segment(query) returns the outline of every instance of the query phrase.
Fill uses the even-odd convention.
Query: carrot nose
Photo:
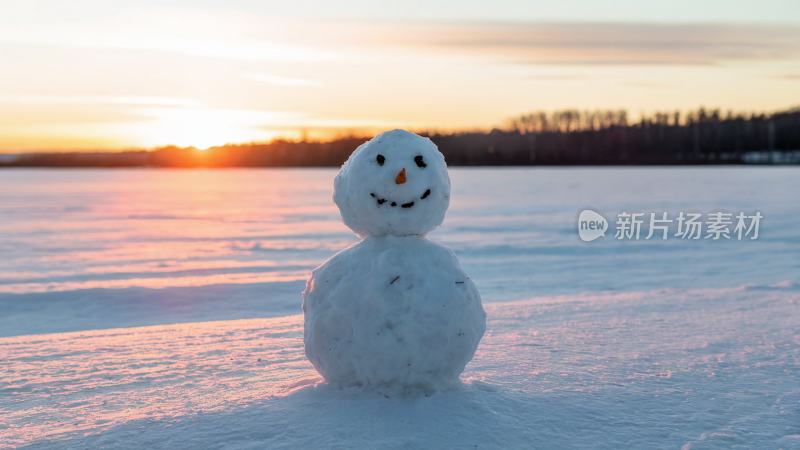
[[[400,184],[404,184],[406,181],[406,172],[404,167],[397,175],[395,179],[395,183],[399,185]]]

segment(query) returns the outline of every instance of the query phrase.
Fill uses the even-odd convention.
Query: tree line
[[[690,112],[660,112],[642,116],[634,121],[625,110],[614,110],[535,112],[510,119],[505,126],[486,131],[468,131],[447,133],[417,131],[430,137],[444,154],[448,164],[457,166],[498,165],[612,165],[800,163],[800,108],[773,113],[740,113],[701,108]],[[1,166],[98,167],[312,167],[341,165],[353,150],[368,137],[347,136],[327,141],[294,141],[278,139],[268,143],[233,144],[217,147],[201,152],[191,148],[165,147],[153,150],[116,153],[49,153],[25,154],[0,162]]]

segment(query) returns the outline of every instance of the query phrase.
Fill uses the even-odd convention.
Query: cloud
[[[243,76],[249,80],[266,83],[279,86],[294,87],[318,87],[322,85],[319,81],[294,77],[281,76],[272,74],[260,73],[247,73]]]
[[[347,20],[293,19],[238,10],[205,10],[201,7],[189,9],[161,5],[140,11],[133,9],[123,14],[102,14],[83,21],[62,19],[65,12],[32,10],[0,19],[0,42],[52,46],[86,47],[161,52],[225,60],[283,63],[337,63],[362,60],[366,57],[395,57],[409,54],[432,55],[442,58],[467,56],[515,63],[543,65],[714,65],[737,61],[797,59],[800,55],[800,27],[787,25],[721,23],[575,22],[496,21]],[[267,73],[262,81],[286,86],[298,84]]]
[[[328,63],[355,62],[371,57],[392,58],[409,54],[430,55],[441,58],[469,57],[532,65],[715,65],[738,61],[797,59],[800,55],[800,27],[784,25],[755,25],[727,23],[567,22],[501,21],[475,21],[299,20],[233,11],[175,10],[161,6],[156,10],[97,18],[87,22],[64,21],[56,14],[49,22],[0,20],[0,42],[52,46],[86,47],[161,52],[225,60],[283,63]],[[284,86],[310,85],[270,74],[264,74],[261,81]]]
[[[175,107],[181,107],[194,106],[198,105],[198,100],[187,98],[161,97],[133,96],[106,96],[58,95],[40,95],[0,95],[0,104],[5,103],[38,104],[73,104],[86,105],[90,104],[107,105],[144,106]]]
[[[715,65],[731,61],[781,59],[797,59],[800,55],[800,28],[774,25],[630,23],[548,23],[526,22],[434,23],[398,24],[396,30],[384,32],[383,43],[423,48],[442,53],[482,56],[529,64],[598,65],[664,64],[677,65]]]
[[[147,8],[127,8],[123,5],[117,5],[126,12],[109,13],[105,8],[99,15],[85,8],[27,8],[22,12],[12,10],[10,14],[0,18],[0,44],[37,45],[37,46],[112,49],[118,51],[146,51],[227,60],[246,61],[297,62],[328,61],[342,56],[303,45],[300,39],[284,39],[287,24],[275,18],[255,17],[234,9],[212,12],[199,7],[184,9],[163,5]],[[81,18],[64,19],[73,14]]]
[[[636,88],[653,89],[664,89],[671,88],[670,84],[663,83],[643,81],[626,81],[621,84],[628,86]]]
[[[773,77],[771,77],[775,79],[786,80],[795,80],[800,81],[800,73],[786,73],[784,74],[780,74]]]
[[[526,78],[531,80],[544,81],[556,81],[579,80],[585,80],[587,77],[571,74],[533,74],[526,77]]]

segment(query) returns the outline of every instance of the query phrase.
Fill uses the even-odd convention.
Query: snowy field
[[[430,237],[452,247],[482,294],[489,318],[486,335],[465,373],[462,388],[417,398],[393,398],[326,387],[303,356],[299,293],[309,270],[356,239],[343,225],[330,198],[334,170],[104,171],[0,171],[0,430],[0,447],[47,448],[682,448],[800,448],[800,193],[800,170],[793,168],[731,168],[452,169],[453,199],[445,224]],[[590,244],[577,239],[576,218],[583,208],[595,209],[611,220],[622,211],[762,212],[758,241],[615,241],[612,233]]]

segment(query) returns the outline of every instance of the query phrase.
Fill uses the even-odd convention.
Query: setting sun
[[[180,146],[191,146],[202,149],[231,142],[246,142],[266,139],[274,136],[274,132],[264,128],[268,124],[275,119],[278,115],[270,113],[246,111],[191,108],[154,108],[141,111],[153,121],[143,128],[140,145],[151,147],[170,144]]]

